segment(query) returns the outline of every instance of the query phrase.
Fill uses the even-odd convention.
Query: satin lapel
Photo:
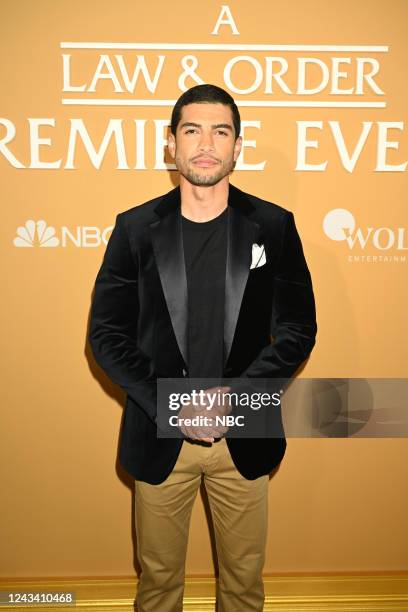
[[[225,291],[224,345],[225,344],[224,366],[227,361],[231,350],[239,313],[244,292],[250,269],[252,256],[252,245],[256,240],[257,232],[259,228],[258,224],[247,218],[246,215],[238,210],[236,202],[236,189],[233,193],[234,198],[229,207],[228,222],[228,244],[226,268]]]
[[[179,349],[186,365],[187,365],[187,282],[182,238],[181,215],[180,207],[176,206],[160,220],[155,222],[150,225],[153,248],[156,262],[160,277],[163,290]]]

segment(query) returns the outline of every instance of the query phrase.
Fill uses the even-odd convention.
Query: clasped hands
[[[204,399],[195,404],[191,402],[182,406],[178,414],[180,421],[179,428],[186,437],[202,442],[212,443],[216,438],[220,438],[227,432],[229,428],[221,423],[216,424],[216,417],[228,415],[232,409],[229,401],[219,400],[220,396],[223,397],[223,393],[230,391],[231,387],[214,387],[204,390]],[[191,420],[197,417],[207,417],[207,419],[197,419],[201,422],[197,425],[185,424],[185,420]],[[210,404],[206,394],[217,394],[217,398],[215,402]]]

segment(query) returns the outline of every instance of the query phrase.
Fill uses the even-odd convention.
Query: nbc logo
[[[27,220],[24,226],[19,226],[16,231],[17,235],[14,239],[13,242],[16,247],[33,247],[37,245],[41,247],[55,247],[59,245],[59,240],[56,236],[55,228],[51,226],[47,226],[46,222],[42,220],[36,222],[32,220]]]
[[[32,220],[27,220],[25,225],[18,227],[13,242],[14,246],[19,247],[65,247],[69,244],[79,247],[97,247],[103,244],[107,244],[109,237],[108,235],[114,227],[112,226],[102,229],[92,226],[77,226],[73,231],[65,226],[61,226],[58,237],[55,227],[49,225],[43,220],[36,221]]]

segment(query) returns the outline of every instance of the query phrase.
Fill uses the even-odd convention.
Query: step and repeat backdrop
[[[3,209],[1,240],[3,272],[2,325],[2,503],[3,523],[1,573],[7,576],[102,575],[133,575],[134,569],[132,482],[115,461],[124,396],[96,366],[86,340],[93,285],[117,214],[171,189],[179,180],[166,148],[171,108],[183,90],[200,83],[215,83],[230,92],[240,108],[244,146],[230,181],[238,187],[293,211],[313,280],[318,313],[318,341],[301,377],[406,378],[408,373],[407,326],[408,231],[407,198],[407,43],[408,3],[403,0],[245,1],[192,3],[187,1],[95,0],[1,0],[1,46],[0,163]],[[289,440],[285,464],[271,483],[271,524],[266,571],[344,570],[353,569],[396,569],[408,565],[400,536],[391,552],[388,545],[393,529],[406,532],[402,519],[407,459],[406,439],[376,440]],[[213,569],[209,539],[202,527],[204,512],[199,499],[193,515],[187,572],[210,573]],[[384,531],[374,550],[369,541],[380,520]],[[358,551],[343,542],[358,533]],[[330,529],[337,512],[341,521],[335,536]],[[353,499],[356,523],[345,511]]]

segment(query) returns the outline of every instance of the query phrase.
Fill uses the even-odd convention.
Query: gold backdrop
[[[212,82],[228,89],[240,105],[245,145],[231,183],[293,211],[313,278],[318,317],[318,341],[301,377],[407,377],[407,137],[407,43],[408,3],[403,0],[297,0],[216,2],[103,0],[1,0],[1,49],[0,162],[3,200],[2,247],[3,279],[2,320],[3,325],[1,438],[2,540],[1,574],[8,577],[134,575],[132,481],[115,462],[124,395],[111,384],[95,364],[86,342],[92,288],[116,214],[171,189],[178,179],[164,151],[171,106],[184,89],[200,82]],[[265,573],[289,572],[407,570],[407,439],[289,439],[285,460],[270,484],[270,526]],[[213,563],[201,497],[194,506],[187,564],[188,574],[212,573]]]

